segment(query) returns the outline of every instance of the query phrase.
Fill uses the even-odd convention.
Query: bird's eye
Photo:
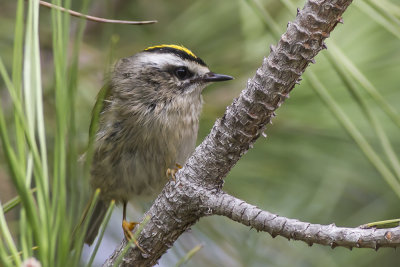
[[[181,80],[187,79],[188,78],[192,76],[192,74],[188,69],[187,67],[181,66],[176,68],[175,67],[174,73],[177,78]]]

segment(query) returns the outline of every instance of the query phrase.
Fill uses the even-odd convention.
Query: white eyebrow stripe
[[[184,60],[177,56],[172,54],[162,53],[149,53],[143,52],[140,58],[140,62],[144,64],[155,64],[161,67],[168,65],[178,65],[176,66],[183,65],[187,65]]]
[[[209,70],[208,67],[195,63],[191,61],[186,61],[187,64],[186,65],[189,69],[191,71],[200,75],[205,75],[203,74],[207,73],[211,71]]]
[[[201,75],[206,73],[210,71],[209,70],[208,68],[197,63],[189,60],[183,59],[178,56],[173,54],[163,53],[147,53],[145,52],[141,55],[139,60],[141,64],[145,65],[152,64],[157,66],[161,68],[165,66],[171,65],[176,66],[187,66],[189,70],[193,72]]]

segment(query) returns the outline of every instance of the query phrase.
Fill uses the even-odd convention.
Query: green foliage
[[[34,255],[45,266],[78,266],[81,256],[84,225],[73,240],[72,233],[90,193],[87,180],[90,164],[82,164],[77,160],[87,149],[89,124],[96,97],[115,59],[133,54],[148,46],[164,43],[182,44],[195,52],[216,72],[233,75],[236,79],[231,83],[215,85],[204,91],[205,104],[199,135],[199,142],[204,138],[215,120],[246,85],[246,80],[254,74],[270,44],[275,44],[290,20],[294,20],[297,7],[303,7],[304,1],[285,0],[137,1],[93,1],[90,9],[88,1],[53,1],[58,4],[95,15],[119,19],[157,19],[160,23],[149,26],[132,26],[88,23],[53,10],[41,9],[39,18],[37,1],[10,1],[1,12],[0,72],[4,86],[0,87],[1,99],[0,106],[1,169],[7,169],[19,197],[2,206],[0,213],[0,265],[13,266]],[[261,138],[226,178],[225,190],[262,208],[281,215],[315,223],[333,223],[349,227],[398,217],[397,209],[400,193],[399,134],[400,120],[398,105],[400,94],[398,89],[400,68],[399,37],[400,4],[397,0],[355,1],[344,15],[344,25],[339,24],[327,42],[327,48],[316,57],[316,64],[307,69],[302,82],[291,93],[291,97],[277,112],[277,116],[267,130],[268,139]],[[380,251],[332,249],[315,245],[311,248],[300,242],[292,242],[253,231],[221,217],[203,218],[189,233],[185,233],[161,261],[166,266],[180,264],[193,254],[189,250],[201,244],[205,245],[184,265],[189,266],[355,266],[396,265],[399,253],[385,248]],[[108,246],[109,255],[121,238],[107,238],[96,251]],[[84,257],[82,261],[97,266],[108,254],[101,252],[102,258]],[[18,212],[18,219],[3,218],[4,210]]]
[[[20,266],[23,260],[32,257],[37,258],[43,266],[77,266],[80,258],[86,226],[78,230],[79,235],[73,239],[71,234],[77,223],[76,214],[80,214],[85,195],[80,194],[78,190],[70,189],[80,187],[79,183],[85,176],[82,168],[77,165],[75,126],[75,109],[78,67],[78,54],[84,27],[84,20],[80,24],[75,39],[75,46],[72,53],[72,60],[68,61],[67,47],[70,41],[69,31],[70,27],[69,16],[53,9],[52,14],[53,38],[52,51],[54,58],[52,64],[54,71],[54,86],[49,97],[54,99],[56,125],[53,137],[46,124],[45,100],[42,79],[51,77],[43,74],[40,58],[39,31],[39,1],[31,1],[26,3],[22,0],[17,2],[12,72],[11,79],[3,61],[3,55],[0,61],[0,73],[11,99],[14,122],[14,129],[8,125],[3,104],[0,108],[0,134],[5,159],[11,175],[11,179],[19,196],[6,204],[0,211],[0,234],[4,243],[1,247],[0,260],[4,266]],[[4,213],[17,206],[21,202],[18,234],[12,232],[5,221]],[[20,237],[17,243],[12,235]],[[26,10],[26,17],[24,25],[24,10]],[[88,5],[88,1],[84,1],[83,6]],[[50,142],[52,151],[47,147]],[[49,171],[53,170],[52,176]]]

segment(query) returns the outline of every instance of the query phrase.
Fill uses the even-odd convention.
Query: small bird
[[[100,197],[94,209],[85,238],[85,243],[92,244],[111,200],[123,204],[123,215],[122,228],[127,239],[132,239],[132,230],[136,223],[126,221],[126,205],[129,200],[153,197],[159,193],[170,177],[174,178],[175,172],[183,165],[194,150],[197,137],[199,122],[199,117],[202,107],[202,91],[209,83],[234,79],[231,76],[213,73],[201,59],[188,49],[182,46],[174,45],[158,45],[150,47],[132,56],[119,60],[115,66],[108,84],[101,90],[108,90],[100,92],[104,97],[97,100],[101,102],[102,108],[99,116],[98,127],[94,142],[94,151],[91,172],[91,185],[93,189],[100,188]]]

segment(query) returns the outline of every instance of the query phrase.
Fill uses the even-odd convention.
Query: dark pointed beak
[[[217,74],[212,72],[208,72],[203,76],[202,80],[206,82],[214,82],[225,81],[235,79],[231,76],[222,74]]]

